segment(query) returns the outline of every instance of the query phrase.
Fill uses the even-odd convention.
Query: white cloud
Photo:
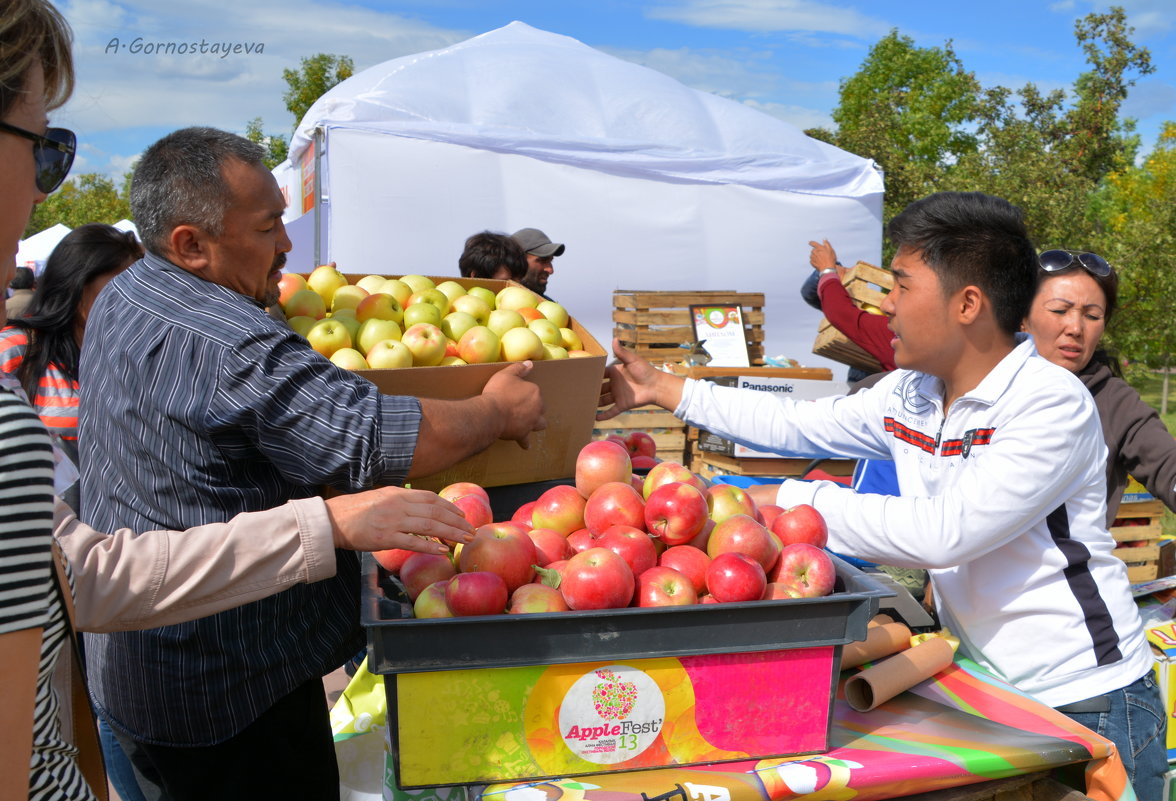
[[[652,18],[678,22],[699,27],[729,29],[754,32],[806,31],[870,38],[885,35],[892,26],[880,19],[863,14],[851,7],[813,0],[681,0],[656,6],[645,12]]]

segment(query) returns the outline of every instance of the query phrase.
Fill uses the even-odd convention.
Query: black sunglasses
[[[1062,272],[1072,267],[1076,263],[1092,275],[1098,277],[1105,277],[1111,275],[1112,269],[1108,262],[1099,255],[1089,252],[1077,252],[1061,249],[1056,249],[1042,252],[1039,257],[1039,264],[1042,270],[1048,273]]]
[[[43,136],[1,121],[0,129],[33,141],[36,170],[36,185],[39,191],[49,194],[59,187],[68,174],[76,152],[76,137],[73,132],[62,128],[48,128]]]

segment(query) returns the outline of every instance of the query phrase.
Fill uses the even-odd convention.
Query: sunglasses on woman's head
[[[0,121],[0,130],[32,140],[36,170],[35,182],[39,191],[49,194],[59,187],[68,174],[76,152],[76,138],[74,132],[61,128],[48,128],[43,136]]]
[[[1039,255],[1039,264],[1042,270],[1048,273],[1062,272],[1072,267],[1076,263],[1092,275],[1099,277],[1105,277],[1111,274],[1112,269],[1108,262],[1099,255],[1089,252],[1077,252],[1061,249],[1056,249],[1043,252]]]

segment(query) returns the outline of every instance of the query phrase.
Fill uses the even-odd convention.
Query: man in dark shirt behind
[[[132,183],[132,209],[148,254],[108,284],[88,319],[80,379],[87,389],[80,411],[83,519],[99,526],[182,529],[314,494],[325,484],[346,493],[435,473],[503,438],[526,444],[528,434],[545,426],[538,388],[524,379],[530,364],[509,365],[493,377],[479,396],[461,402],[382,396],[371,383],[328,362],[264,311],[277,298],[277,281],[290,244],[281,219],[285,203],[274,179],[261,162],[263,149],[237,136],[208,128],[190,128],[166,136],[143,154]],[[87,637],[91,686],[97,703],[151,786],[150,796],[171,799],[336,798],[338,779],[321,678],[357,652],[363,643],[357,612],[358,562],[353,553],[338,552],[335,579],[297,586],[262,601],[190,623],[150,631]]]

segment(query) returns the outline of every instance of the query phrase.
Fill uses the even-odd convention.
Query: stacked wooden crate
[[[1127,564],[1128,576],[1131,583],[1140,583],[1160,578],[1160,542],[1162,534],[1161,520],[1164,510],[1162,501],[1154,499],[1142,501],[1123,503],[1118,510],[1118,515],[1110,530],[1117,546],[1112,553]]]
[[[649,434],[655,441],[657,448],[656,458],[663,461],[671,461],[685,464],[684,458],[687,451],[687,426],[670,412],[656,406],[642,406],[625,412],[612,419],[598,422],[593,431],[593,439],[602,439],[611,434],[624,437],[635,431],[642,431]]]
[[[689,353],[682,345],[693,344],[695,337],[690,309],[690,305],[741,305],[743,319],[751,365],[764,364],[764,295],[760,293],[742,293],[731,291],[647,291],[615,290],[613,294],[614,335],[627,347],[655,364],[680,363]]]
[[[822,317],[818,330],[818,334],[813,347],[813,353],[872,373],[881,371],[882,367],[877,359],[849,339],[826,319]],[[850,296],[860,308],[867,306],[880,307],[886,294],[893,286],[893,276],[891,271],[860,261],[842,275],[842,282]]]

